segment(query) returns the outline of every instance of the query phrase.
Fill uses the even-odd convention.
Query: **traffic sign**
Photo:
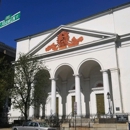
[[[20,20],[20,14],[21,16],[20,10],[19,12],[15,13],[17,14],[11,15],[6,16],[4,20],[0,21],[0,28],[2,28],[6,26],[19,20]]]

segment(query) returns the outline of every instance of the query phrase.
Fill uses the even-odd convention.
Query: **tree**
[[[38,72],[44,68],[46,68],[45,67],[42,62],[38,61],[38,59],[34,58],[31,56],[27,56],[23,54],[20,54],[20,56],[18,60],[17,61],[14,66],[15,70],[14,75],[14,86],[11,92],[12,96],[13,102],[12,102],[15,109],[19,109],[24,116],[25,120],[29,119],[28,118],[28,110],[30,106],[34,105],[34,97],[33,93],[35,81],[35,76],[37,73]]]
[[[34,95],[33,93],[34,97],[34,107],[39,109],[40,105],[42,106],[42,113],[43,111],[42,115],[44,118],[45,114],[45,107],[47,95],[47,89],[49,85],[50,87],[50,83],[49,76],[50,76],[47,70],[43,69],[39,71],[35,76],[34,91]],[[34,116],[38,116],[40,115],[36,115]],[[44,95],[43,93],[44,91]]]
[[[8,61],[4,58],[6,57],[2,57],[1,59],[0,57],[0,112],[3,111],[4,108],[7,109],[3,106],[5,106],[6,100],[10,95],[9,94],[9,89],[11,89],[13,85],[13,68],[11,67],[11,63],[7,62]],[[7,105],[6,107],[8,107]]]

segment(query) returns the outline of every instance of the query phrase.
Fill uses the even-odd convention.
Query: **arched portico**
[[[106,70],[103,71],[102,67],[101,66],[98,61],[90,59],[88,60],[86,60],[79,65],[79,69],[75,71],[72,67],[71,65],[65,64],[60,65],[55,71],[54,76],[54,78],[51,78],[51,113],[55,114],[56,112],[57,105],[60,107],[60,112],[57,112],[61,115],[68,115],[72,112],[74,108],[71,107],[75,106],[73,104],[75,99],[76,105],[77,104],[76,108],[77,116],[101,113],[102,114],[108,113],[108,106],[107,93],[110,92],[109,83],[108,71]],[[56,87],[57,85],[60,90],[60,92],[58,93],[61,97],[61,103],[57,104],[56,97]],[[70,94],[70,91],[72,87],[75,88],[74,92]],[[101,102],[98,101],[100,97],[103,100],[100,100]],[[82,87],[82,92],[81,89],[81,85]],[[102,111],[99,110],[102,109]],[[72,96],[67,96],[70,95]],[[73,100],[72,98],[73,96]],[[68,108],[69,106],[69,110]]]
[[[35,78],[35,81],[33,85],[33,89],[32,89],[31,93],[34,97],[34,106],[30,106],[30,110],[29,115],[30,117],[34,116],[33,117],[38,119],[40,117],[45,117],[45,102],[47,98],[47,93],[49,90],[50,82],[49,78],[50,76],[49,71],[45,69],[43,69],[39,70],[36,74],[34,80]]]
[[[71,66],[66,64],[63,64],[58,67],[57,68],[54,75],[55,78],[52,78],[51,81],[51,100],[52,98],[51,103],[51,111],[54,115],[56,112],[56,106],[57,108],[56,103],[56,86],[58,86],[60,90],[61,90],[59,94],[61,95],[62,99],[60,107],[60,109],[62,109],[60,113],[61,116],[62,114],[62,116],[67,114],[66,111],[66,99],[68,92],[68,88],[69,84],[73,83],[73,78],[74,80],[73,74],[74,72]],[[59,106],[58,103],[57,105]]]
[[[99,61],[93,60],[86,60],[79,66],[79,70],[78,70],[80,75],[83,75],[80,77],[81,83],[81,84],[83,87],[83,92],[85,103],[85,108],[82,108],[82,112],[83,116],[85,113],[86,115],[93,114],[103,114],[108,113],[108,107],[107,92],[110,92],[109,83],[108,71],[106,70],[103,71],[101,65],[97,62]]]

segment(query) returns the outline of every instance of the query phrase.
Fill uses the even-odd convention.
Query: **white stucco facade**
[[[76,105],[77,115],[98,114],[99,110],[98,105],[98,96],[102,95],[103,100],[104,114],[108,114],[110,107],[113,114],[120,113],[130,113],[130,105],[129,101],[130,87],[130,60],[129,56],[130,52],[130,3],[116,8],[114,8],[104,12],[85,19],[81,20],[75,22],[64,26],[60,26],[55,29],[51,30],[38,34],[27,37],[22,38],[17,40],[17,44],[16,61],[18,58],[20,53],[24,53],[28,55],[32,55],[44,61],[50,75],[51,85],[52,86],[48,86],[48,96],[45,107],[45,113],[47,117],[52,113],[56,113],[56,107],[58,107],[58,115],[62,116],[64,115],[68,115],[73,112],[73,105],[75,99]],[[79,44],[71,47],[66,46],[66,49],[59,49],[55,51],[51,49],[48,51],[45,49],[53,43],[58,45],[57,41],[58,35],[63,31],[67,32],[69,36],[69,40],[70,42],[74,36],[77,40],[80,36],[84,39],[79,42]],[[11,111],[11,116],[20,116],[20,113],[12,108]],[[107,97],[108,91],[110,94],[110,106],[109,105]],[[33,116],[34,109],[30,107],[30,116]],[[58,105],[56,105],[57,100],[58,98]]]

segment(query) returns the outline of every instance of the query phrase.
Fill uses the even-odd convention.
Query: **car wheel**
[[[15,130],[17,130],[17,128],[12,129]]]

